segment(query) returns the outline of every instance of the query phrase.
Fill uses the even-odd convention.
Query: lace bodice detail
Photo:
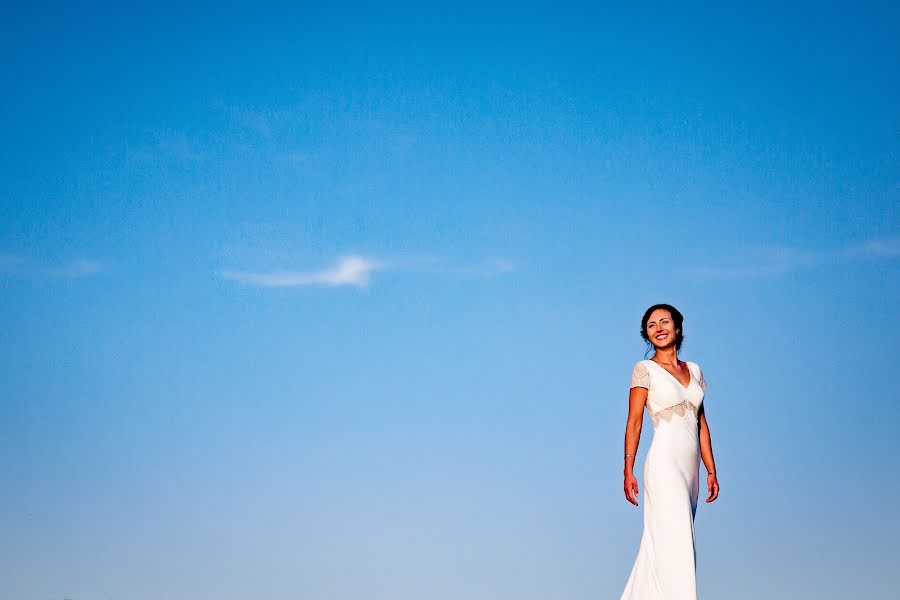
[[[692,413],[696,417],[698,416],[699,408],[689,401],[685,400],[677,404],[655,412],[650,412],[654,425],[658,427],[660,420],[671,421],[674,415],[682,417]]]
[[[643,362],[639,362],[635,366],[632,374],[630,387],[643,387],[649,389],[650,387],[650,375],[648,367]]]
[[[684,385],[668,371],[658,364],[649,365],[649,360],[636,362],[631,377],[630,387],[642,387],[648,390],[646,406],[656,428],[662,421],[669,422],[676,416],[680,417],[693,416],[697,419],[708,385],[698,364],[688,361],[687,366],[691,376],[687,386]]]

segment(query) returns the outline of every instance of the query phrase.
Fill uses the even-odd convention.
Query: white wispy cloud
[[[98,261],[92,259],[82,258],[59,264],[53,264],[37,261],[28,257],[14,254],[0,254],[0,272],[12,275],[30,276],[54,278],[77,279],[92,275],[102,270],[102,264]]]
[[[336,266],[319,271],[309,272],[287,271],[265,272],[223,270],[218,272],[220,277],[246,284],[267,287],[291,287],[309,285],[338,286],[347,285],[365,288],[369,283],[371,275],[376,270],[389,268],[387,263],[367,257],[356,255],[349,255],[340,258]]]
[[[11,272],[21,268],[24,262],[24,258],[20,256],[11,254],[0,254],[0,271],[7,272]]]
[[[748,253],[748,257],[738,262],[718,266],[710,265],[684,268],[680,270],[696,278],[722,280],[740,280],[772,277],[806,268],[812,268],[830,263],[851,260],[881,260],[900,257],[900,237],[868,240],[833,249],[809,250],[778,246],[751,249]]]
[[[682,270],[695,278],[703,279],[734,280],[755,279],[781,275],[791,270],[792,267],[785,265],[763,265],[741,264],[743,265],[724,266],[720,267],[712,266],[690,267]]]
[[[89,259],[81,258],[61,267],[49,270],[49,274],[56,276],[73,279],[85,277],[100,272],[102,266],[99,261]]]
[[[852,246],[845,251],[850,256],[858,256],[872,258],[887,258],[900,256],[900,238],[895,238],[891,239],[886,239],[870,240],[858,245]]]
[[[396,258],[387,260],[358,255],[345,255],[340,258],[335,266],[316,271],[300,271],[288,270],[260,271],[225,269],[215,271],[220,278],[248,285],[273,288],[280,287],[315,286],[353,286],[363,288],[368,287],[374,272],[402,270],[431,273],[483,277],[496,277],[513,270],[518,267],[513,261],[503,258],[492,258],[474,266],[454,266],[445,264],[441,259],[429,256]]]

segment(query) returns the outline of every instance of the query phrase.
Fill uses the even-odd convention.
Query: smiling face
[[[652,312],[647,322],[646,329],[648,337],[656,349],[660,349],[675,345],[676,341],[676,335],[680,330],[676,329],[671,315],[669,311],[665,309],[658,309]]]

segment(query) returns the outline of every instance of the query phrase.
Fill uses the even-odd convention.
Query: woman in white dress
[[[683,315],[669,304],[657,304],[648,309],[642,319],[641,335],[656,352],[651,359],[638,361],[632,372],[625,440],[624,490],[626,499],[637,507],[638,485],[633,469],[641,432],[645,405],[652,418],[654,433],[643,467],[644,497],[644,527],[637,556],[620,600],[696,600],[696,553],[694,541],[694,521],[699,493],[699,464],[702,459],[707,471],[708,503],[716,499],[719,492],[709,430],[703,403],[706,383],[698,363],[678,360],[677,354],[683,340]]]

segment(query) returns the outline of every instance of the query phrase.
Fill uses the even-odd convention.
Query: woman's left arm
[[[708,472],[707,483],[709,496],[706,500],[707,503],[714,501],[718,497],[719,489],[719,485],[717,479],[709,428],[705,414],[705,406],[701,403],[698,419],[700,444],[701,458]]]

